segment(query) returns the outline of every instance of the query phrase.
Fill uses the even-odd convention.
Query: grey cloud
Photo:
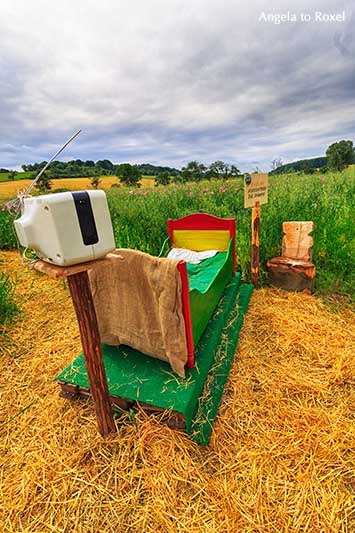
[[[62,157],[69,159],[73,157],[173,164],[179,166],[194,158],[207,163],[219,157],[246,169],[256,164],[268,171],[272,157],[279,154],[286,160],[323,154],[329,142],[342,138],[352,138],[355,115],[354,94],[354,53],[351,2],[322,1],[322,11],[337,12],[345,9],[348,15],[347,24],[298,23],[278,25],[258,22],[260,12],[313,11],[320,10],[318,1],[291,0],[286,10],[284,2],[272,2],[253,0],[246,5],[230,0],[211,1],[158,0],[125,2],[83,0],[73,3],[66,0],[50,6],[43,0],[3,0],[0,10],[0,33],[3,37],[0,52],[1,79],[0,84],[0,166],[14,166],[47,158],[79,126],[85,131]]]

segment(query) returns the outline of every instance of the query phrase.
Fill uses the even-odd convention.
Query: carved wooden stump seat
[[[314,222],[308,221],[306,222],[283,222],[283,228],[284,236],[282,242],[282,256],[271,259],[267,263],[272,285],[278,287],[291,291],[302,291],[309,293],[313,290],[315,274],[315,266],[312,262],[313,238],[309,235],[315,228]]]

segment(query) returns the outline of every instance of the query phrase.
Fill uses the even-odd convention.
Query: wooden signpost
[[[268,174],[246,174],[244,182],[244,207],[247,208],[252,207],[252,243],[251,266],[251,280],[256,289],[258,287],[259,273],[259,255],[260,233],[260,205],[267,203],[268,199]]]

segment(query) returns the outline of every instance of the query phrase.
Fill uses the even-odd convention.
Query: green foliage
[[[168,171],[162,171],[164,172],[160,172],[155,178],[155,186],[163,185],[167,185],[171,182],[171,178]]]
[[[142,175],[147,176],[156,176],[161,173],[163,172],[167,172],[171,176],[177,176],[180,172],[178,169],[167,166],[158,166],[147,163],[145,163],[137,165]]]
[[[309,161],[304,161],[301,166],[301,171],[305,174],[314,174],[316,172],[315,168],[311,167],[308,162]]]
[[[16,180],[16,181],[24,179],[29,179],[34,176],[32,172],[25,172],[9,171],[7,172],[0,172],[0,182],[11,181]]]
[[[17,246],[15,231],[13,223],[14,219],[7,211],[5,206],[3,206],[0,211],[0,249],[4,250],[8,250],[15,249]]]
[[[329,167],[337,171],[341,171],[348,165],[352,164],[354,161],[354,153],[353,142],[349,140],[348,141],[342,140],[342,141],[331,144],[328,148],[326,152],[327,158],[327,162]]]
[[[97,161],[95,166],[99,167],[100,169],[107,170],[112,173],[113,173],[114,169],[114,166],[111,161],[110,161],[106,159],[105,160],[101,160]]]
[[[90,182],[92,186],[94,189],[98,189],[99,186],[101,182],[101,180],[99,176],[94,176],[90,178]]]
[[[305,165],[308,167],[305,168],[310,168],[314,169],[326,166],[327,164],[327,157],[318,157],[304,160],[301,160],[286,164],[277,166],[269,173],[270,177],[272,175],[286,174],[296,172],[304,171]]]
[[[66,162],[62,161],[53,161],[47,171],[51,179],[62,178],[87,177],[117,175],[117,169],[122,165],[115,165],[110,160],[106,159],[95,162],[91,160],[84,161],[77,159]],[[45,166],[46,162],[44,161],[40,163],[28,164],[21,165],[24,172],[17,172],[2,168],[0,170],[0,181],[6,181],[10,173],[13,172],[16,174],[14,179],[26,179],[30,177],[35,173],[35,176]],[[146,163],[136,165],[141,174],[145,176],[156,176],[162,172],[167,172],[171,176],[177,176],[181,172],[178,169],[166,166],[158,166]]]
[[[10,171],[8,174],[8,178],[6,178],[10,181],[14,181],[17,174],[17,171]]]
[[[44,168],[47,163],[47,161],[43,161],[40,163],[29,164],[27,165],[25,164],[21,165],[21,168],[26,172],[34,172],[38,173],[42,168]]]
[[[15,301],[15,295],[14,295],[16,283],[9,278],[9,275],[4,273],[5,272],[0,272],[0,326],[10,324],[13,320],[20,310],[18,306]]]
[[[234,165],[229,165],[224,163],[223,161],[217,160],[209,166],[206,173],[206,177],[209,179],[223,179],[225,180],[237,177],[240,173],[239,169]]]
[[[128,163],[118,165],[116,170],[116,174],[119,178],[120,182],[128,186],[133,187],[140,187],[141,174],[140,171],[136,165],[132,165]]]
[[[176,176],[174,181],[184,183],[191,181],[193,182],[200,181],[205,178],[206,166],[196,161],[192,161],[187,164],[187,166],[182,168],[180,176]]]
[[[48,193],[52,188],[52,183],[50,178],[47,172],[45,171],[40,177],[36,183],[34,187],[41,193]]]
[[[204,180],[219,179],[227,180],[239,176],[240,172],[235,165],[226,164],[222,161],[218,160],[211,164],[208,168],[204,165],[196,161],[192,161],[187,164],[187,166],[182,168],[180,175],[174,177],[174,182],[179,183],[196,182]]]

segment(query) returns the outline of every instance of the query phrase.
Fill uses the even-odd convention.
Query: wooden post
[[[78,273],[70,275],[67,278],[79,326],[84,357],[91,395],[94,403],[94,407],[99,431],[102,436],[106,436],[110,433],[117,430],[114,423],[108,389],[106,374],[104,366],[96,314],[87,271],[83,271]]]
[[[258,288],[259,274],[259,247],[260,225],[260,206],[258,201],[256,201],[254,206],[252,209],[252,248],[251,271],[251,280],[255,288]]]

